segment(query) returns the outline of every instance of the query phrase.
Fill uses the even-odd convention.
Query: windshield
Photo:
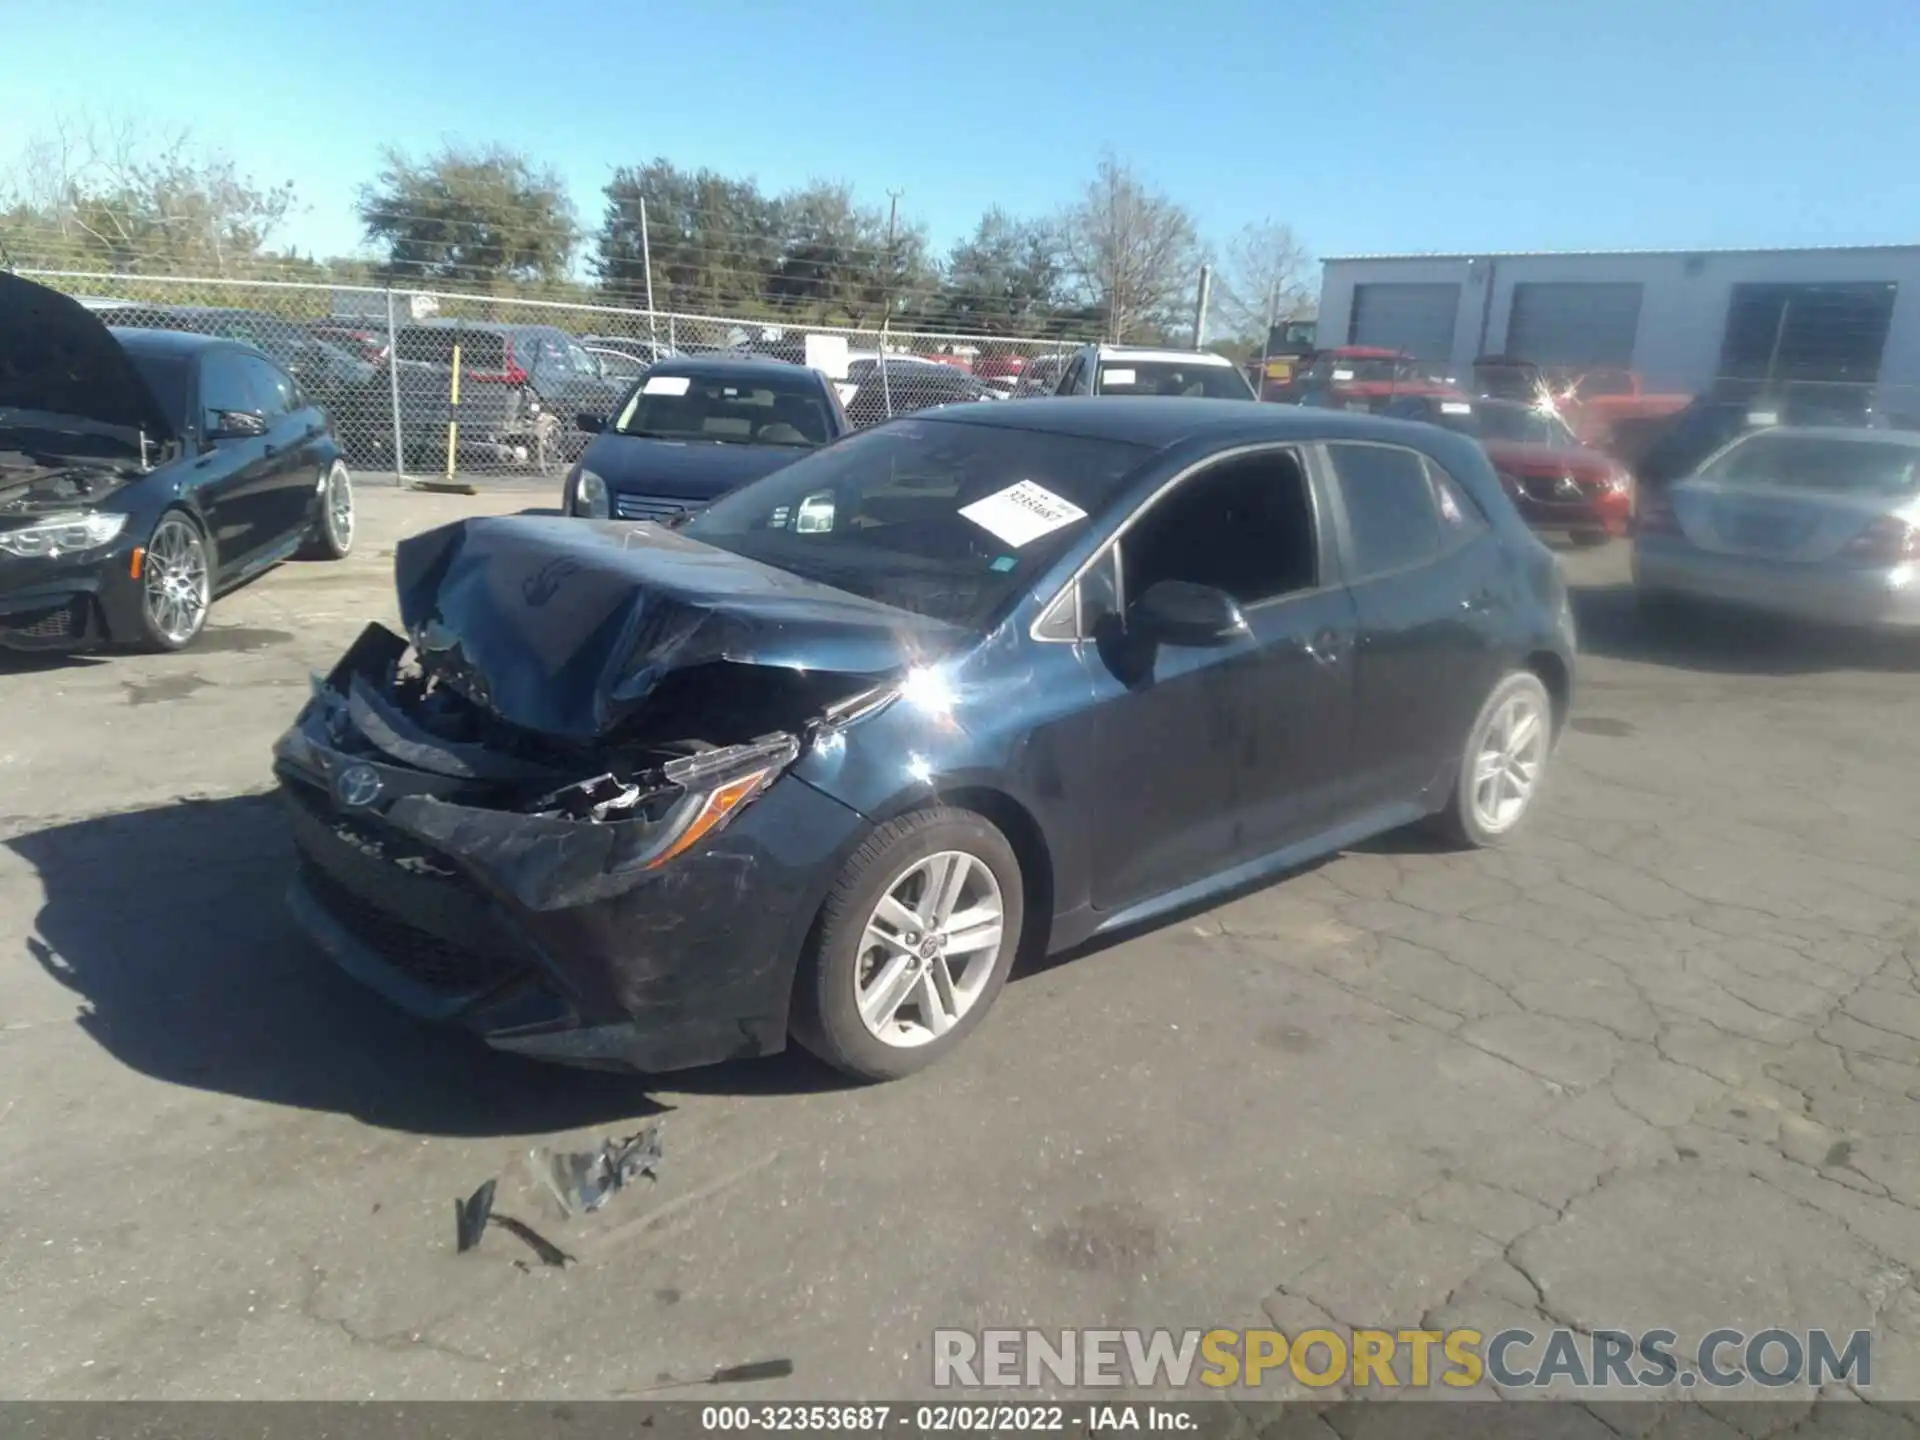
[[[819,385],[805,372],[797,371],[793,379],[771,378],[761,372],[716,372],[696,376],[663,374],[656,370],[629,397],[613,428],[617,434],[659,439],[808,448],[825,444],[831,435],[828,407]]]
[[[1406,361],[1388,358],[1337,357],[1324,359],[1313,366],[1307,378],[1324,383],[1346,384],[1355,383],[1383,383],[1417,378]]]
[[[1700,478],[1747,488],[1818,490],[1873,496],[1903,496],[1920,493],[1920,446],[1863,439],[1760,433],[1736,444],[1701,471]]]
[[[1559,417],[1522,404],[1481,401],[1474,406],[1471,418],[1480,439],[1501,442],[1532,444],[1578,449],[1578,442]]]
[[[1150,450],[1119,442],[930,419],[910,419],[861,432],[724,497],[686,526],[686,533],[716,547],[902,610],[980,631],[989,628],[1101,511]]]
[[[1248,383],[1238,369],[1225,365],[1162,360],[1130,360],[1117,359],[1100,364],[1098,390],[1103,394],[1172,397],[1190,397],[1250,400],[1255,398]]]

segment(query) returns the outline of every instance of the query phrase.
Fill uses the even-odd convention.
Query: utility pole
[[[1200,270],[1197,299],[1193,329],[1192,349],[1197,350],[1203,349],[1209,307],[1212,278],[1211,266],[1203,265]]]
[[[902,190],[889,190],[889,214],[887,236],[887,259],[888,274],[878,366],[882,384],[882,395],[886,414],[890,419],[893,413],[887,354],[890,341],[891,316],[895,301],[895,284],[897,273],[895,250],[898,201],[906,192]]]
[[[645,280],[645,295],[649,321],[649,336],[651,351],[651,360],[659,360],[657,329],[650,258],[650,244],[646,202],[644,195],[639,197],[639,216]]]

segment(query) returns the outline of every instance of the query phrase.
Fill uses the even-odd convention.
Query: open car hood
[[[143,431],[156,442],[177,438],[161,407],[121,345],[96,315],[63,294],[0,270],[0,410],[16,409],[76,417],[104,425]]]
[[[394,566],[401,616],[422,667],[510,725],[558,740],[583,743],[608,738],[634,718],[665,677],[703,665],[739,664],[880,678],[953,647],[967,632],[777,570],[657,526],[511,515],[459,521],[399,543]]]

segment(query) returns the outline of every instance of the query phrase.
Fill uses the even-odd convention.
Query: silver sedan
[[[1920,435],[1865,429],[1776,427],[1748,434],[1715,453],[1697,471],[1663,491],[1642,496],[1634,526],[1633,578],[1640,599],[1656,604],[1692,599],[1738,605],[1817,622],[1880,628],[1920,628]]]

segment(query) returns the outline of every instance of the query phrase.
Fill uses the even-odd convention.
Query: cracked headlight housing
[[[109,543],[125,529],[128,519],[127,515],[105,512],[76,512],[50,516],[23,528],[0,531],[0,553],[25,558],[47,558],[88,551]]]
[[[578,473],[575,484],[572,510],[576,516],[599,519],[610,518],[610,498],[608,488],[603,478],[590,470],[582,468]]]

